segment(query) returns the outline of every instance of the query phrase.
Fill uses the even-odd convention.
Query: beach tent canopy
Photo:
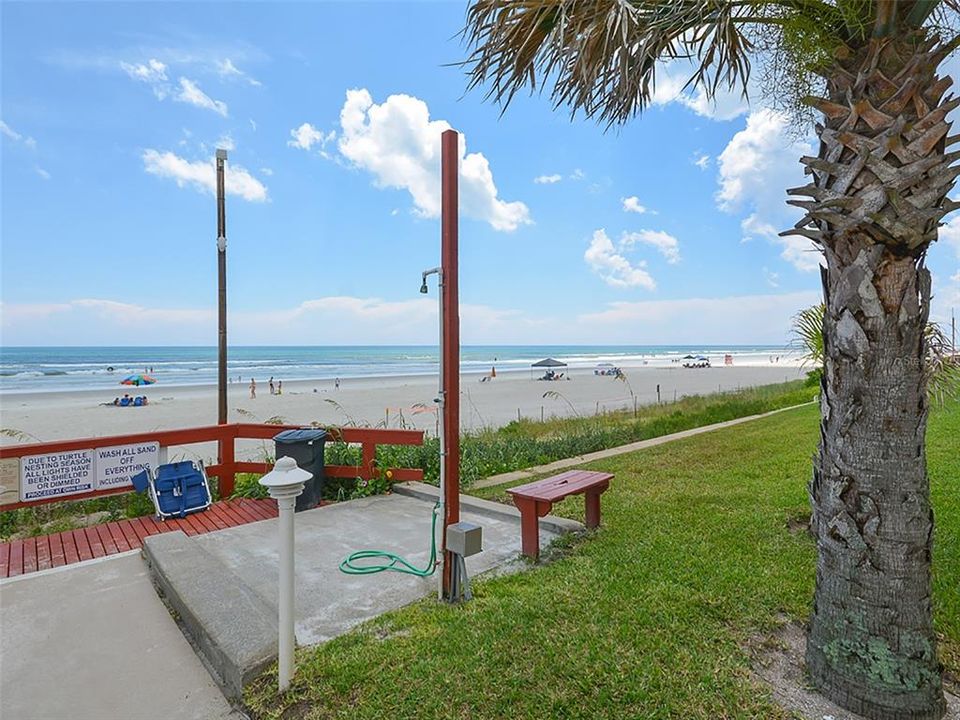
[[[543,367],[547,368],[556,367],[565,367],[568,365],[566,363],[556,360],[552,358],[546,358],[546,359],[533,363],[530,367]]]

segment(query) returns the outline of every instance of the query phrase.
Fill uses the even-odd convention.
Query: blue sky
[[[439,262],[439,131],[452,125],[465,142],[461,184],[461,294],[464,343],[777,343],[785,341],[790,315],[818,299],[817,258],[802,241],[775,237],[796,218],[784,204],[784,189],[804,181],[797,158],[812,146],[785,133],[783,118],[757,103],[750,108],[731,95],[712,105],[696,94],[680,94],[683,68],[664,67],[654,108],[622,129],[612,131],[552,107],[548,98],[519,96],[504,115],[478,91],[467,93],[463,70],[450,65],[467,54],[456,35],[463,23],[465,3],[186,4],[4,3],[2,9],[2,340],[4,344],[216,344],[216,263],[212,157],[216,146],[229,147],[228,207],[230,339],[235,344],[374,344],[435,342],[435,297],[418,294],[420,271]],[[940,319],[960,302],[960,220],[954,219],[930,254]]]

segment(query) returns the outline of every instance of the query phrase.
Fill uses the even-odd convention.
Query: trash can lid
[[[273,440],[279,443],[288,444],[310,442],[323,439],[327,436],[327,432],[322,429],[311,429],[304,429],[286,430],[274,436]]]

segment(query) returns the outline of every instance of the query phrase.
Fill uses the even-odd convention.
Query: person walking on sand
[[[335,389],[338,390],[339,390],[340,386],[340,378],[338,377],[336,378],[335,379]]]
[[[277,391],[276,395],[281,395],[282,393],[282,380],[278,380]]]
[[[273,377],[271,376],[269,379],[268,385],[270,394],[273,395],[275,394],[275,389]]]
[[[250,399],[256,399],[256,383],[254,378],[251,378],[249,389],[250,391]]]

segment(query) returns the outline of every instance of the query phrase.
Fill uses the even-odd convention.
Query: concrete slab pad
[[[60,717],[81,720],[224,720],[244,717],[233,711],[157,596],[142,559],[136,554],[126,554],[66,568],[0,581],[0,717],[22,720],[49,720]]]
[[[431,518],[435,498],[397,493],[336,504],[296,514],[296,638],[300,645],[317,644],[342,634],[353,626],[437,592],[438,577],[423,578],[392,572],[363,576],[348,575],[339,571],[339,563],[353,551],[379,548],[402,556],[417,567],[426,567],[429,559]],[[271,520],[190,538],[220,560],[271,606],[276,613],[278,576],[277,520]],[[466,560],[470,578],[518,559],[520,551],[519,515],[510,508],[494,503],[503,513],[477,512],[470,497],[461,510],[462,519],[483,526],[483,552]],[[557,537],[560,526],[549,521],[541,524],[541,543],[544,547]],[[563,529],[580,527],[576,522]]]
[[[180,616],[181,626],[229,697],[239,696],[243,686],[277,655],[278,520],[268,520],[192,537],[174,532],[149,538],[143,550],[158,585]],[[438,592],[439,573],[427,578],[387,571],[374,575],[348,575],[339,570],[340,563],[355,550],[379,549],[400,555],[416,567],[427,568],[430,560],[430,529],[438,489],[413,482],[400,487],[395,494],[346,502],[296,514],[295,529],[296,603],[296,637],[299,645],[317,644],[347,632],[353,626]],[[483,551],[465,560],[470,578],[494,569],[521,567],[519,513],[513,507],[462,496],[460,519],[483,526]],[[579,523],[549,516],[541,520],[541,547],[545,547],[562,532],[583,529]]]

